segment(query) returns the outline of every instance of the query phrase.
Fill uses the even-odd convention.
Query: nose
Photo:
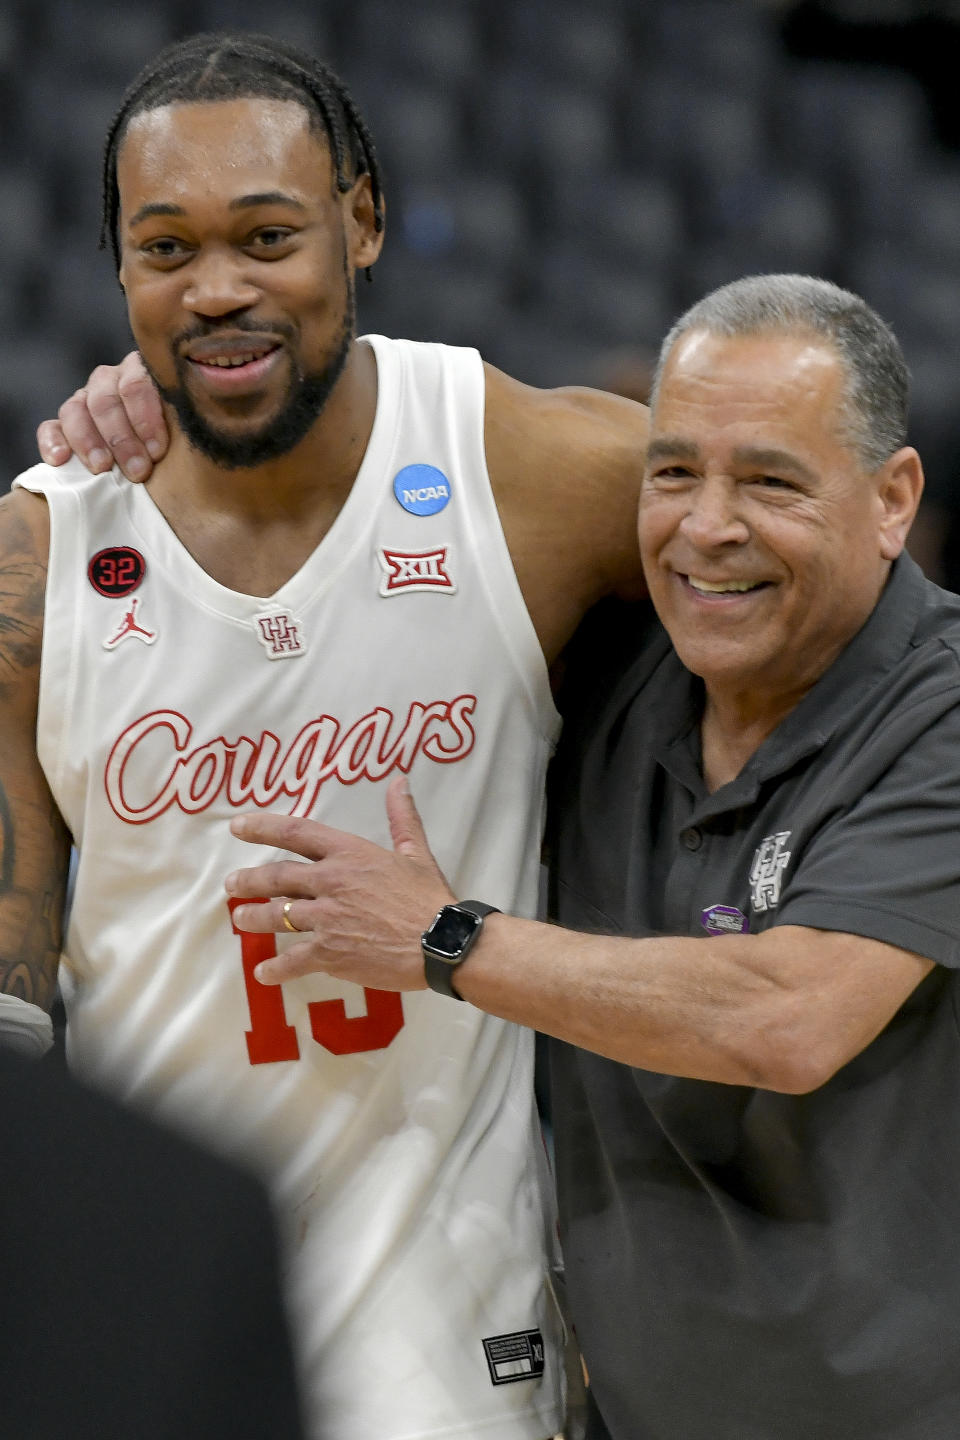
[[[686,511],[680,523],[680,531],[689,542],[701,550],[710,550],[725,546],[746,544],[750,537],[749,528],[741,515],[738,500],[738,487],[721,477],[705,477],[689,493]]]
[[[250,279],[245,267],[244,258],[224,249],[216,249],[194,257],[190,270],[189,284],[183,295],[183,305],[193,313],[215,318],[252,307],[260,299],[260,290]]]

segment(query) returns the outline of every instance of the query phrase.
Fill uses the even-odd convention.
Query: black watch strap
[[[465,900],[443,907],[421,938],[425,977],[429,988],[451,999],[462,1000],[452,983],[455,972],[467,957],[482,931],[484,917],[491,913],[499,913],[498,908],[484,902],[473,900]]]

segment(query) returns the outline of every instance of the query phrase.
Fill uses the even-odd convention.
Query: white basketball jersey
[[[535,911],[545,769],[558,727],[542,654],[519,591],[488,482],[483,449],[484,376],[477,352],[372,337],[380,389],[371,442],[352,490],[332,529],[297,574],[269,599],[229,591],[197,566],[144,490],[113,474],[91,478],[75,461],[60,471],[37,465],[16,482],[48,496],[52,529],[38,725],[39,758],[80,853],[63,960],[71,1061],[80,1071],[269,1173],[289,1235],[290,1293],[316,1431],[339,1440],[404,1440],[446,1436],[541,1440],[560,1426],[561,1338],[544,1278],[552,1234],[532,1092],[531,1033],[429,992],[393,995],[318,976],[276,987],[259,986],[252,967],[284,940],[234,932],[223,884],[229,871],[277,856],[231,837],[230,818],[253,807],[317,818],[389,845],[383,800],[389,777],[406,771],[432,846],[454,891],[525,916]]]

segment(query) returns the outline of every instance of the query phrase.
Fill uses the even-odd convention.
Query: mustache
[[[247,316],[226,316],[218,319],[198,319],[172,337],[170,344],[175,353],[179,354],[184,345],[200,340],[205,340],[227,331],[231,333],[252,333],[260,336],[273,335],[293,343],[298,337],[297,327],[285,321],[274,321],[267,324],[259,323]]]

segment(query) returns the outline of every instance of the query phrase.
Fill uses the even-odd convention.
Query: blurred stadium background
[[[748,272],[791,269],[821,274],[860,291],[898,330],[914,375],[914,435],[927,463],[929,499],[914,546],[931,573],[960,589],[960,410],[955,402],[960,326],[960,129],[955,76],[960,37],[960,0],[933,5],[906,0],[401,0],[158,0],[146,7],[98,0],[6,0],[0,14],[0,228],[5,282],[0,290],[0,417],[7,480],[36,458],[32,431],[99,361],[118,359],[130,345],[123,307],[108,258],[97,250],[101,140],[126,83],[164,43],[199,30],[241,26],[288,38],[320,54],[344,74],[372,126],[385,165],[389,240],[373,286],[360,288],[361,329],[477,345],[488,359],[532,384],[591,383],[642,395],[651,353],[676,313],[707,289]]]

